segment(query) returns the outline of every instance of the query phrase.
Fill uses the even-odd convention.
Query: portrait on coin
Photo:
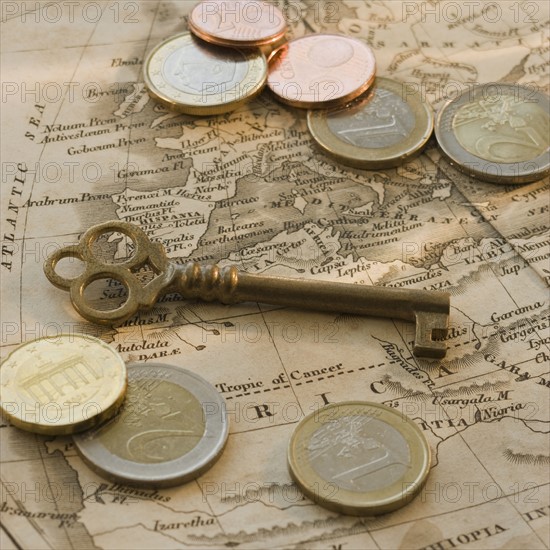
[[[222,86],[232,87],[236,77],[237,67],[233,56],[229,56],[225,59],[216,55],[205,48],[196,48],[193,44],[173,52],[167,59],[162,70],[167,81],[176,88],[189,93],[205,93],[209,88],[213,90]]]

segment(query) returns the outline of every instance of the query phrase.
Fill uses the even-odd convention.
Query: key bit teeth
[[[440,340],[447,336],[449,316],[445,313],[429,312],[416,312],[416,327],[415,342],[413,348],[413,355],[418,356],[427,357],[437,359],[445,357],[447,349],[445,342]]]
[[[446,338],[448,332],[448,328],[447,327],[443,328],[439,327],[440,328],[432,328],[432,339],[435,340],[442,340]]]

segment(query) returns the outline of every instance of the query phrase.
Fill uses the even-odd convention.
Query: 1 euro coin
[[[425,483],[430,467],[430,451],[426,440],[418,426],[412,421],[396,410],[380,404],[357,401],[351,401],[328,405],[304,418],[297,426],[291,438],[288,451],[288,465],[291,476],[304,494],[322,506],[341,513],[353,515],[375,515],[385,513],[404,506],[418,493]]]
[[[196,38],[190,33],[186,32],[169,38],[155,47],[149,54],[144,63],[144,81],[150,95],[169,109],[192,115],[212,115],[225,113],[236,109],[259,94],[265,85],[267,74],[267,60],[261,51],[245,51],[211,45]]]
[[[433,116],[431,107],[421,100],[418,94],[407,93],[403,84],[389,79],[377,77],[373,86],[368,92],[344,107],[330,110],[312,110],[308,112],[308,127],[313,137],[324,152],[346,165],[372,170],[398,166],[419,153],[425,146],[433,131]]]

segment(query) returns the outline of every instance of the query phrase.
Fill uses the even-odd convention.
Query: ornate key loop
[[[97,225],[86,231],[81,238],[78,245],[66,247],[56,251],[45,261],[44,270],[47,277],[56,287],[69,291],[73,305],[80,315],[90,321],[105,324],[114,324],[122,322],[142,309],[153,305],[161,292],[165,290],[173,278],[174,268],[168,261],[160,243],[152,243],[140,228],[126,222],[113,221]],[[102,279],[114,279],[125,287],[127,294],[125,302],[116,309],[99,309],[92,306],[86,298],[84,292],[91,283]],[[125,235],[132,240],[134,248],[132,255],[126,260],[118,263],[107,262],[97,256],[93,250],[93,245],[103,234],[117,232]],[[68,279],[58,274],[55,269],[59,261],[67,257],[76,257],[85,263],[85,272],[74,278]],[[134,273],[147,264],[157,276],[148,284],[144,286]]]
[[[78,245],[67,246],[53,252],[46,260],[44,264],[44,272],[51,283],[58,288],[65,290],[69,290],[76,278],[67,278],[62,276],[56,272],[56,266],[62,259],[69,258],[76,258],[83,261],[82,253],[80,244]]]
[[[70,296],[74,307],[82,317],[93,322],[98,322],[102,324],[108,324],[120,322],[134,314],[140,309],[139,300],[140,290],[142,290],[140,282],[132,272],[125,268],[113,265],[108,267],[96,264],[88,267],[84,274],[74,280],[70,287]],[[89,303],[84,294],[87,287],[96,280],[105,279],[113,279],[120,283],[125,287],[127,294],[125,302],[120,306],[114,309],[108,310],[99,309],[94,307]]]
[[[83,248],[82,252],[83,258],[87,263],[108,266],[115,265],[127,269],[139,269],[147,260],[151,252],[151,242],[145,233],[138,227],[129,223],[120,221],[110,221],[92,227],[84,233],[79,243]],[[95,254],[92,247],[102,235],[117,232],[126,235],[133,242],[134,250],[130,257],[125,261],[114,264],[98,258]]]

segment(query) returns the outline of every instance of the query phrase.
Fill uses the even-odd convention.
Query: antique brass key
[[[161,295],[175,291],[188,299],[217,300],[225,304],[251,301],[300,308],[395,318],[416,322],[415,340],[413,351],[414,355],[435,358],[445,357],[446,349],[444,342],[436,340],[445,337],[448,326],[450,307],[449,293],[420,290],[409,290],[332,282],[255,275],[239,272],[235,266],[220,268],[216,265],[201,266],[195,262],[181,265],[169,261],[161,244],[152,242],[140,228],[127,222],[113,221],[94,226],[84,233],[79,244],[62,248],[51,254],[44,264],[45,274],[52,284],[69,292],[74,307],[86,320],[109,325],[122,323],[141,309],[151,307]],[[85,298],[84,293],[87,286],[94,281],[107,278],[117,280],[127,289],[127,300],[120,306],[107,311],[94,308]],[[133,241],[133,253],[129,259],[120,263],[107,263],[94,254],[92,247],[101,236],[113,232],[123,233]],[[56,267],[61,258],[77,258],[85,263],[84,273],[72,279],[64,278],[56,272]],[[142,284],[135,274],[137,270],[148,265],[156,276],[146,284]]]

